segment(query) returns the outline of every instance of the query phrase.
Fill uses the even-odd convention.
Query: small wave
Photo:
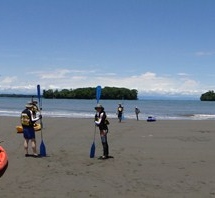
[[[21,113],[18,111],[13,111],[1,110],[0,113],[1,116],[7,116],[16,117],[20,116]]]
[[[173,115],[166,115],[158,114],[154,115],[144,114],[140,114],[139,116],[139,120],[147,120],[148,116],[152,116],[156,117],[157,120],[210,120],[215,119],[215,114],[193,114]],[[51,111],[44,111],[46,110],[42,111],[42,115],[45,117],[56,117],[75,118],[94,118],[95,112],[84,111],[78,112],[80,111],[55,111],[57,110]],[[17,110],[0,110],[0,116],[4,116],[19,117],[21,112]],[[136,117],[134,113],[130,113],[130,112],[124,114],[124,119],[136,119]],[[117,120],[117,116],[116,113],[110,112],[106,112],[109,119],[110,118],[116,118]]]
[[[59,117],[74,118],[93,118],[94,116],[94,114],[85,112],[59,112],[55,111],[51,112],[47,111],[43,111],[45,112],[42,112],[44,116],[49,117]]]
[[[195,114],[191,117],[193,117],[193,119],[215,119],[215,115],[213,114]]]
[[[183,114],[180,116],[185,117],[192,117],[196,114]]]

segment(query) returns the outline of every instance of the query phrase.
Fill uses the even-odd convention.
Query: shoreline
[[[213,174],[215,161],[214,155],[215,145],[215,124],[213,120],[159,120],[155,122],[139,121],[127,119],[119,123],[117,119],[110,119],[108,139],[110,148],[110,154],[115,158],[106,160],[96,160],[102,153],[102,149],[98,129],[96,129],[96,158],[89,158],[90,147],[93,141],[94,127],[93,119],[89,118],[43,118],[44,129],[43,130],[43,137],[47,152],[47,157],[37,159],[24,157],[23,140],[22,135],[16,133],[15,128],[19,123],[19,117],[8,117],[0,116],[0,124],[1,128],[0,135],[1,144],[5,149],[8,155],[9,161],[8,167],[4,175],[0,178],[1,182],[0,188],[2,197],[15,197],[19,191],[20,197],[28,197],[30,192],[32,197],[99,197],[117,197],[121,198],[140,197],[154,198],[183,197],[215,197],[215,175]],[[37,145],[38,151],[41,141],[40,132],[36,132]]]
[[[157,122],[158,121],[215,121],[215,116],[213,115],[204,115],[204,114],[201,116],[193,114],[188,114],[190,115],[185,115],[182,117],[174,117],[162,118],[155,116],[149,116],[139,117],[139,121],[147,121],[148,118],[151,117],[155,118]],[[52,115],[54,116],[47,116],[46,113],[43,112],[42,114],[44,119],[92,119],[90,120],[94,119],[94,113],[91,113],[91,115],[79,116],[70,115],[64,116]],[[18,116],[18,114],[16,115],[0,115],[0,119],[2,116],[2,118],[6,117],[7,118],[20,118],[20,113]],[[108,113],[107,115],[109,120],[110,119],[116,120],[118,119],[116,115],[113,112],[112,114]],[[130,118],[129,116],[125,116],[124,121],[127,120],[131,120],[129,121],[135,120],[136,122],[136,118],[135,115],[130,115]]]

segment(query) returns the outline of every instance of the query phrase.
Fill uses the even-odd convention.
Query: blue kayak
[[[156,121],[156,118],[152,116],[149,116],[147,119],[148,122],[152,122]]]

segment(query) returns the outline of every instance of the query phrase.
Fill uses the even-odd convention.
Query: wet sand
[[[5,141],[0,144],[6,149],[9,159],[9,164],[7,169],[0,179],[0,189],[1,197],[38,198],[71,197],[86,198],[84,197],[103,198],[115,197],[124,198],[138,197],[149,198],[190,198],[215,197],[215,121],[161,121],[151,122],[131,120],[125,120],[121,123],[118,123],[117,119],[110,119],[109,132],[108,138],[110,150],[110,154],[115,157],[113,159],[101,160],[96,159],[102,154],[102,147],[100,142],[98,128],[96,131],[96,157],[92,159],[89,155],[95,129],[92,119],[47,118],[43,118],[43,122],[44,126],[43,133],[44,142],[46,147],[47,157],[39,158],[25,157],[24,154],[22,134],[17,134],[15,128],[19,123],[19,118],[13,117],[0,117],[0,141]],[[41,141],[41,132],[36,132],[38,152]]]

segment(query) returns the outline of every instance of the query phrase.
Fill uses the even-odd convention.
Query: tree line
[[[95,99],[96,95],[96,88],[94,87],[88,87],[84,88],[71,89],[67,89],[57,90],[59,89],[53,90],[54,89],[43,90],[43,98],[49,99],[53,98],[60,99]],[[103,87],[102,90],[100,99],[113,99],[118,100],[116,99],[122,100],[120,99],[133,100],[137,100],[138,98],[138,92],[136,89],[132,89],[112,87]]]
[[[37,95],[23,94],[0,94],[0,97],[6,97],[19,98],[27,98],[32,97],[30,98],[34,97],[32,98],[37,98]]]
[[[201,101],[215,101],[215,94],[213,90],[211,90],[207,92],[202,94],[200,98]]]

